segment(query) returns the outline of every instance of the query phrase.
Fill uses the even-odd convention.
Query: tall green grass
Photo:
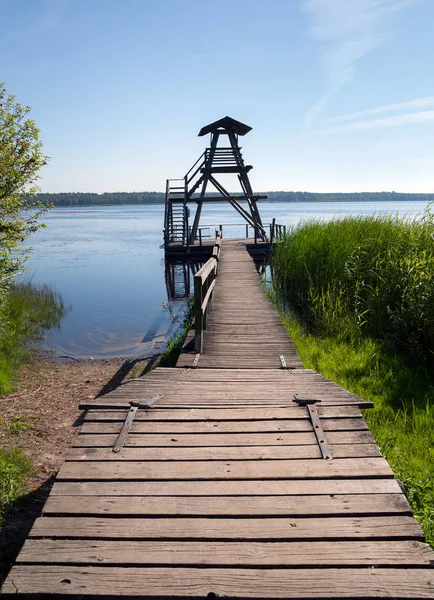
[[[363,398],[374,402],[375,408],[365,412],[365,417],[376,440],[398,478],[404,482],[415,515],[423,525],[427,540],[434,544],[434,382],[433,368],[434,312],[434,220],[429,210],[421,220],[399,219],[395,217],[350,217],[328,223],[309,222],[291,230],[276,249],[273,261],[275,270],[272,295],[305,367],[312,368]]]
[[[0,525],[1,527],[4,512],[8,506],[20,497],[26,490],[26,478],[32,471],[32,465],[30,460],[19,447],[8,450],[0,448]]]
[[[16,383],[17,372],[21,364],[31,359],[37,351],[47,329],[60,326],[60,322],[66,311],[61,296],[46,285],[37,286],[29,282],[18,284],[14,283],[0,290],[0,394],[6,394],[12,392]]]
[[[274,258],[277,286],[282,297],[286,299],[311,332],[330,335],[346,331],[349,336],[365,335],[383,340],[395,348],[429,364],[433,364],[434,352],[434,216],[428,210],[421,220],[400,219],[394,216],[350,217],[325,223],[312,221],[292,230],[277,247]]]

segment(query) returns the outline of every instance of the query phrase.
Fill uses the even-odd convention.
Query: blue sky
[[[434,0],[223,0],[215,1],[183,0],[0,0],[0,79],[22,104],[30,105],[51,162],[43,169],[40,184],[43,191],[163,191],[167,177],[182,177],[203,150],[208,140],[196,136],[202,126],[228,114],[254,128],[242,141],[244,160],[255,167],[250,176],[255,190],[434,192]]]

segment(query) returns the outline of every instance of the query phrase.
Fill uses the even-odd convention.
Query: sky
[[[31,115],[40,129],[49,163],[43,168],[39,184],[43,192],[164,191],[166,178],[183,177],[210,141],[197,135],[202,126],[228,115],[254,128],[241,140],[245,162],[254,166],[249,176],[255,191],[290,190],[317,192],[382,191],[434,193],[434,0],[128,0],[0,0],[0,79],[21,104],[32,106]]]

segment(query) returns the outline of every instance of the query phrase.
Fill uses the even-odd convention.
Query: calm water
[[[70,309],[59,330],[52,330],[47,334],[46,344],[58,354],[76,357],[127,357],[149,356],[164,348],[167,340],[182,322],[185,311],[185,299],[168,299],[165,276],[164,252],[161,248],[164,207],[160,205],[140,206],[55,208],[45,218],[47,228],[32,235],[31,242],[34,249],[30,259],[28,277],[35,283],[47,283],[61,293],[65,303]],[[300,203],[292,204],[261,202],[260,209],[264,224],[275,218],[277,223],[292,224],[314,217],[330,219],[338,215],[388,213],[411,215],[422,213],[427,205],[421,202]],[[208,225],[223,224],[223,237],[245,237],[245,225],[236,226],[242,219],[228,204],[207,206],[203,211],[202,222]],[[178,291],[185,289],[182,268],[178,267],[176,273]]]

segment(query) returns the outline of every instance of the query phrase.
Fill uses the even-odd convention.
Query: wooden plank
[[[180,496],[150,497],[132,496],[127,499],[122,496],[49,496],[43,510],[44,515],[75,515],[90,516],[94,515],[143,516],[247,516],[321,516],[363,516],[370,515],[385,516],[394,514],[411,515],[410,505],[404,495],[396,493],[394,494],[321,495],[301,496],[274,496],[270,501],[270,496],[213,496],[197,497]]]
[[[230,397],[226,400],[222,397],[212,399],[205,397],[197,397],[193,399],[185,396],[168,396],[166,400],[161,401],[161,407],[169,409],[179,409],[220,408],[234,409],[239,408],[249,408],[251,407],[269,409],[274,407],[279,408],[282,406],[282,401],[278,402],[277,397],[271,399],[255,398],[251,399],[245,398],[232,398]],[[131,399],[143,400],[139,394],[135,398],[120,396],[111,398],[110,401],[104,401],[103,397],[80,404],[80,408],[86,410],[96,410],[110,408],[116,410],[129,408]],[[374,405],[370,402],[347,401],[345,398],[331,398],[322,402],[320,406],[335,407],[353,406],[361,408],[370,408]]]
[[[111,400],[118,399],[132,400],[137,399],[145,402],[153,394],[161,393],[165,395],[154,408],[166,408],[169,403],[178,402],[182,405],[207,400],[209,400],[211,409],[213,400],[224,400],[224,399],[247,402],[254,401],[258,404],[264,405],[270,403],[280,407],[284,404],[297,406],[294,400],[294,394],[305,396],[310,393],[310,397],[315,397],[321,406],[332,401],[340,401],[345,404],[359,405],[358,398],[337,390],[326,390],[319,388],[307,390],[300,386],[291,389],[278,387],[263,393],[261,389],[254,390],[247,386],[243,391],[235,386],[225,394],[225,387],[229,388],[230,384],[224,384],[218,391],[196,389],[196,384],[189,392],[185,390],[176,391],[167,387],[151,385],[145,390],[140,388],[125,390],[98,398],[100,402],[109,405]],[[182,386],[184,382],[180,382],[178,386]],[[189,358],[193,361],[193,355]]]
[[[33,597],[37,594],[49,594],[62,597],[66,594],[81,597],[91,594],[108,597],[149,598],[190,598],[223,597],[243,599],[261,599],[274,598],[306,600],[316,599],[357,598],[432,599],[434,587],[431,569],[409,568],[404,569],[388,568],[333,568],[312,570],[307,578],[305,569],[253,569],[232,568],[228,569],[214,568],[203,569],[167,567],[135,568],[94,566],[89,570],[79,566],[17,565],[12,570],[3,588],[3,599],[10,600],[17,597],[15,592],[20,589],[20,596],[26,598]]]
[[[225,460],[247,460],[290,459],[310,459],[323,458],[317,444],[300,446],[249,446],[190,448],[192,447],[171,447],[167,448],[149,447],[142,448],[124,447],[121,452],[115,454],[111,448],[72,448],[66,460],[70,461],[169,461],[174,460],[179,461],[200,460],[204,461]],[[356,457],[381,457],[377,444],[355,444],[343,445],[331,445],[331,451],[334,459]]]
[[[293,419],[306,418],[307,414],[306,407],[299,407],[295,403],[283,408],[268,409],[264,408],[243,408],[217,409],[209,408],[185,409],[181,407],[177,409],[170,409],[158,408],[147,410],[138,410],[134,420],[159,421],[194,421],[211,420],[215,421],[228,420],[232,421],[247,420],[260,420]],[[360,410],[357,406],[337,406],[329,407],[317,406],[320,417],[329,418],[362,417]],[[85,421],[124,421],[128,411],[91,410],[85,416]]]
[[[352,480],[314,479],[312,480],[295,480],[213,481],[149,481],[133,482],[123,481],[107,482],[103,481],[89,482],[66,482],[56,481],[52,489],[51,495],[105,496],[110,495],[137,496],[229,496],[298,495],[302,496],[324,494],[403,494],[397,481],[393,479],[366,479]]]
[[[289,433],[284,432],[265,434],[199,434],[195,435],[183,434],[129,434],[126,446],[133,447],[187,447],[246,446],[282,446],[311,445],[317,443],[313,431]],[[327,433],[327,439],[330,444],[355,444],[364,443],[375,444],[375,440],[369,431],[340,431]],[[113,446],[117,438],[117,433],[113,434],[80,434],[74,441],[74,447],[100,447]]]
[[[226,391],[230,393],[233,385],[233,393],[240,393],[247,392],[254,397],[263,392],[272,398],[279,389],[293,401],[294,393],[308,392],[313,390],[317,393],[321,393],[329,395],[335,395],[357,397],[344,389],[326,382],[316,382],[298,377],[293,379],[286,375],[285,380],[279,381],[274,379],[275,371],[270,374],[268,385],[272,384],[273,388],[267,390],[266,381],[257,381],[251,382],[247,381],[226,380],[222,378],[221,382],[202,380],[204,381],[185,380],[161,382],[149,379],[147,382],[133,383],[121,387],[103,397],[109,398],[115,396],[127,394],[129,392],[148,394],[150,389],[165,392],[177,392],[184,395],[189,391],[194,394],[218,395]],[[213,384],[221,384],[223,389],[216,387],[208,389],[203,385],[208,383]],[[192,385],[190,390],[179,386]],[[282,374],[286,372],[279,366],[279,370]]]
[[[223,394],[218,394],[213,398],[206,394],[191,395],[171,393],[164,394],[165,398],[159,401],[159,406],[166,409],[173,408],[184,408],[187,410],[191,408],[234,408],[259,407],[280,408],[284,402],[291,402],[291,397],[284,394],[279,395],[278,391],[273,397],[263,397],[246,394],[234,394],[229,392],[226,400]],[[83,403],[80,407],[89,409],[112,408],[117,410],[119,408],[130,408],[129,403],[134,400],[144,401],[148,398],[140,394],[130,394],[126,395],[115,395],[110,398],[103,397]],[[321,402],[321,406],[355,406],[360,408],[364,408],[373,404],[362,402],[337,395],[331,395]]]
[[[313,390],[317,393],[321,392],[324,394],[357,397],[357,396],[329,382],[316,382],[307,378],[284,375],[284,379],[275,380],[275,370],[270,375],[269,387],[271,383],[274,388],[267,390],[267,381],[227,380],[223,378],[219,383],[218,378],[214,380],[186,381],[182,378],[178,381],[162,381],[150,379],[143,382],[131,382],[104,396],[111,397],[130,392],[146,394],[151,390],[171,392],[201,394],[212,395],[230,391],[233,385],[233,392],[240,393],[246,391],[253,396],[265,391],[271,398],[279,390],[286,393],[293,400],[294,393],[308,392]],[[223,390],[217,387],[208,389],[203,385],[207,383],[223,385]],[[188,390],[180,386],[187,385],[192,387]],[[285,373],[279,366],[278,372]]]
[[[236,370],[228,368],[221,369],[216,380],[216,372],[212,370],[206,370],[199,372],[188,369],[181,370],[175,367],[158,367],[142,377],[127,383],[122,387],[136,383],[142,384],[154,380],[162,382],[187,380],[192,381],[221,381],[225,380],[234,381],[270,381],[270,375],[260,368],[253,372],[251,370],[241,369]],[[329,381],[320,375],[311,370],[300,368],[296,374],[310,379],[320,381],[320,380]],[[284,371],[278,370],[273,374],[273,380],[277,380],[286,381],[288,376]]]
[[[259,355],[256,354],[252,356],[251,354],[240,355],[239,357],[228,354],[221,354],[212,356],[207,353],[201,355],[202,364],[205,365],[200,368],[209,368],[218,369],[224,366],[232,366],[232,368],[238,368],[242,367],[248,369],[255,369],[259,367],[262,369],[275,369],[282,368],[277,354],[273,354],[273,356]],[[295,358],[292,367],[297,365],[296,359]]]
[[[79,595],[100,594],[108,597],[113,595],[145,598],[206,597],[210,595],[243,598],[361,598],[391,597],[398,598],[433,598],[429,571],[414,569],[403,570],[395,569],[340,569],[316,570],[309,579],[309,595],[307,595],[305,570],[283,570],[261,569],[259,573],[248,569],[206,569],[164,568],[135,568],[113,567],[109,570],[103,567],[96,566],[88,570],[72,566],[20,565],[14,567],[3,589],[4,599],[15,598],[18,588],[22,597],[29,597],[35,594],[50,594],[57,597],[69,594]]]
[[[250,480],[259,479],[297,479],[358,478],[393,477],[393,473],[384,457],[359,459],[353,458],[332,460],[314,459],[284,460],[274,460],[206,461],[163,461],[149,462],[145,461],[135,462],[123,461],[81,462],[70,461],[63,464],[57,476],[57,481],[129,480],[133,481],[152,480],[205,480],[246,479]]]
[[[272,543],[250,542],[181,542],[165,541],[161,542],[95,540],[89,548],[80,540],[28,539],[18,559],[18,564],[33,563],[38,564],[117,565],[121,556],[123,565],[146,566],[155,565],[190,566],[268,566],[272,567],[281,566],[293,567],[298,566],[375,566],[431,566],[434,559],[434,553],[428,544],[416,541],[371,541],[297,542],[276,542]]]
[[[244,421],[220,421],[216,422],[212,421],[158,422],[134,421],[131,429],[131,433],[147,433],[151,434],[164,433],[173,433],[197,434],[206,433],[218,435],[222,433],[242,433],[255,432],[259,433],[266,432],[278,433],[283,432],[307,432],[312,431],[311,421],[307,418],[294,420]],[[363,418],[349,418],[335,419],[322,419],[322,424],[324,431],[368,430],[368,428]],[[119,433],[122,426],[121,422],[105,422],[85,422],[81,428],[82,433]]]
[[[293,540],[376,539],[390,539],[423,540],[423,530],[414,518],[400,515],[396,516],[362,518],[356,517],[302,518],[294,517],[290,519],[277,517],[261,518],[197,518],[178,517],[175,524],[172,518],[143,518],[63,517],[40,517],[35,522],[29,537],[71,538],[90,539],[178,539],[195,540],[214,539],[237,540],[255,540],[264,539],[276,541]]]

